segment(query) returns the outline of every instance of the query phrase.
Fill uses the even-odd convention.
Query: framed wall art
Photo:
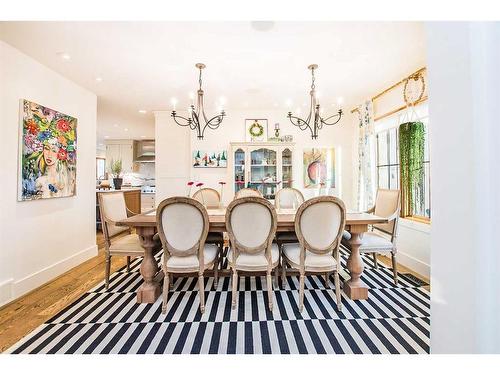
[[[23,99],[20,102],[19,160],[18,191],[18,201],[24,201],[53,198],[74,196],[76,192],[77,129],[77,119],[71,116],[30,101]]]
[[[303,154],[303,174],[304,188],[335,188],[335,148],[311,148],[309,149],[304,149]]]
[[[193,153],[193,168],[227,168],[227,153],[225,150],[219,151],[210,151],[195,150]]]
[[[268,119],[245,119],[245,140],[248,142],[264,142],[268,140]]]

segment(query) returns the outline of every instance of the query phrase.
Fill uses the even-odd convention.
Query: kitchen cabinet
[[[141,196],[141,204],[142,212],[144,212],[155,209],[156,208],[155,199],[155,194],[153,193],[142,193]]]
[[[108,172],[111,173],[111,163],[116,160],[122,160],[122,173],[129,173],[133,171],[133,161],[134,157],[133,150],[133,140],[110,140],[106,142],[106,167]]]
[[[294,143],[274,142],[239,142],[235,143],[231,143],[231,152],[229,155],[229,169],[232,192],[234,194],[239,190],[246,187],[253,188],[260,191],[266,199],[273,200],[275,196],[276,191],[284,187],[292,187],[293,183],[293,175],[292,158]]]

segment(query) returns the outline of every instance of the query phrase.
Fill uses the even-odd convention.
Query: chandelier
[[[293,112],[288,112],[288,117],[293,125],[298,126],[302,130],[310,129],[312,139],[317,139],[318,135],[318,130],[322,129],[323,125],[334,125],[338,123],[342,116],[342,111],[340,108],[336,114],[325,118],[321,116],[320,105],[316,96],[314,71],[319,67],[316,63],[308,66],[311,71],[312,77],[310,96],[310,107],[308,116],[305,120],[291,114]]]
[[[207,127],[211,129],[217,129],[221,123],[226,114],[222,109],[220,113],[210,119],[206,116],[204,108],[204,92],[202,89],[202,71],[206,66],[202,63],[198,63],[194,66],[199,70],[199,88],[197,92],[197,106],[196,110],[194,104],[191,104],[188,110],[190,116],[188,118],[178,115],[174,109],[171,115],[176,123],[181,126],[189,126],[191,130],[196,130],[197,138],[201,140],[203,139],[205,130]]]

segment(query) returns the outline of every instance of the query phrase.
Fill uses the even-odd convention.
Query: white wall
[[[303,189],[302,154],[304,148],[319,147],[335,147],[337,160],[337,187],[331,193],[341,196],[349,208],[355,208],[354,174],[357,164],[353,159],[353,145],[355,137],[355,127],[350,112],[343,118],[339,124],[331,127],[324,127],[320,132],[317,141],[311,140],[310,132],[302,131],[292,125],[286,117],[286,111],[268,110],[232,110],[228,108],[227,116],[217,130],[206,129],[204,140],[198,140],[194,131],[190,131],[175,124],[168,112],[156,112],[156,172],[157,202],[163,197],[166,191],[179,193],[184,196],[187,192],[186,185],[188,180],[196,179],[204,183],[206,187],[220,188],[219,181],[226,181],[224,196],[226,203],[232,198],[230,171],[226,168],[192,168],[191,157],[193,150],[226,150],[230,153],[230,142],[240,142],[245,141],[245,119],[268,119],[268,126],[269,136],[274,135],[274,123],[280,122],[280,135],[293,135],[295,146],[293,158],[294,178],[294,187],[301,189],[306,198],[314,196],[316,189]],[[184,179],[175,177],[166,177],[171,174],[182,175]],[[181,185],[176,187],[170,186],[175,180]],[[169,151],[167,145],[172,145],[176,148]]]
[[[428,23],[428,59],[430,103],[430,115],[433,125],[430,129],[432,201],[433,215],[432,222],[431,255],[432,270],[431,275],[431,352],[436,353],[500,353],[500,248],[497,231],[500,226],[500,214],[498,152],[500,148],[500,128],[498,124],[498,113],[500,78],[498,67],[500,63],[500,23],[444,23]]]
[[[0,152],[2,162],[0,192],[1,203],[0,208],[0,305],[20,296],[57,276],[85,260],[97,254],[95,235],[95,181],[96,95],[80,87],[3,42],[0,41],[0,124],[2,133]],[[17,197],[19,109],[19,100],[25,98],[78,118],[77,194],[73,197],[22,202],[17,202]]]

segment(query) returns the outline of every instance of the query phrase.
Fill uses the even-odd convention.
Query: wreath
[[[249,132],[252,137],[259,137],[263,135],[264,131],[264,130],[263,126],[256,121],[249,127]]]
[[[407,105],[414,105],[420,101],[423,97],[426,87],[426,83],[423,75],[420,71],[406,78],[404,85],[403,92],[403,96],[404,100]]]

